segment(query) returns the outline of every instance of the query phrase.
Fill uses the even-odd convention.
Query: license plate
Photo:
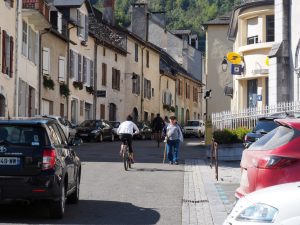
[[[85,136],[85,137],[89,135],[87,134],[80,134],[80,136]]]
[[[247,170],[243,169],[242,176],[241,177],[240,186],[247,187],[249,187],[249,183],[248,178]]]
[[[5,165],[10,166],[19,165],[20,163],[20,158],[14,157],[0,157],[0,165]]]

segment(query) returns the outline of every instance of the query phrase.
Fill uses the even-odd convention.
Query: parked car
[[[258,118],[256,125],[251,132],[250,132],[245,135],[244,142],[245,147],[248,147],[254,142],[269,132],[279,126],[278,125],[274,120],[280,118],[279,116],[266,116],[268,117],[264,117]]]
[[[51,118],[56,120],[63,130],[67,138],[74,138],[76,133],[75,125],[71,124],[68,120],[60,116],[52,115],[46,115],[40,116],[38,115],[35,117],[39,118],[37,117]]]
[[[135,139],[143,139],[141,140],[151,139],[152,137],[152,131],[150,123],[146,122],[137,122],[136,124],[139,129],[139,133],[135,135],[134,136]]]
[[[200,137],[204,136],[205,132],[205,125],[203,121],[201,120],[188,120],[183,128],[184,134],[185,137],[192,136]]]
[[[235,195],[239,198],[259,189],[279,184],[291,182],[300,181],[300,154],[299,150],[300,142],[300,119],[277,119],[275,121],[279,126],[265,135],[255,142],[247,149],[246,148],[243,152],[241,163],[242,174],[239,188],[236,191]]]
[[[109,121],[109,123],[113,128],[113,133],[115,137],[115,138],[119,138],[119,136],[117,132],[119,126],[121,122],[115,121]]]
[[[104,120],[86,120],[80,124],[76,129],[77,131],[75,136],[79,137],[85,141],[91,141],[91,140],[103,142],[101,141],[106,140],[114,141],[115,137],[113,132],[113,128],[109,123],[108,121]]]
[[[81,177],[81,164],[80,160],[71,146],[73,142],[68,142],[63,130],[56,120],[45,118],[32,118],[34,119],[13,120],[0,120],[0,189],[1,193],[0,200],[23,200],[27,201],[44,200],[49,201],[49,210],[51,218],[61,218],[64,216],[66,199],[71,203],[78,203],[79,197],[79,188]]]
[[[279,225],[296,225],[300,224],[300,217],[299,213],[300,203],[300,199],[299,190],[300,182],[292,182],[294,183],[283,184],[270,187],[254,192],[238,200],[238,201],[225,221],[222,225],[243,225],[247,224],[260,225],[270,224]]]

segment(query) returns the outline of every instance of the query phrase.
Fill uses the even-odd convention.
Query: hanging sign
[[[237,53],[233,52],[229,52],[227,55],[227,59],[230,63],[235,64],[240,64],[242,61],[242,56]]]
[[[242,65],[240,65],[232,64],[231,67],[231,74],[234,75],[241,75],[243,73],[243,69]]]

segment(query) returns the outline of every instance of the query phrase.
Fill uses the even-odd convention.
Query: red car
[[[247,194],[262,188],[279,184],[300,181],[300,119],[277,119],[276,121],[279,125],[279,126],[252,144],[249,148],[244,150],[241,162],[242,176],[241,175],[240,187],[237,189],[235,194],[237,198],[242,197]]]

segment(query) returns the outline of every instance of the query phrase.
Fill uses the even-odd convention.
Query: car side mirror
[[[70,138],[68,143],[69,143],[70,146],[80,146],[78,145],[82,144],[82,139],[78,137],[74,137]]]

